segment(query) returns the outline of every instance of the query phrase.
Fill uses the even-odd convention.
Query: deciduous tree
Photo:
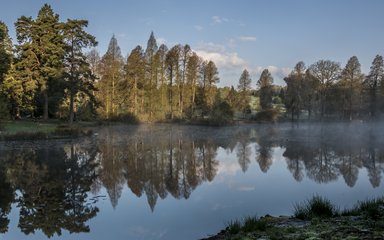
[[[260,77],[257,83],[258,89],[259,87],[260,105],[262,109],[263,110],[268,110],[272,108],[272,90],[273,78],[271,74],[268,69],[264,69],[262,72]]]
[[[322,119],[326,113],[327,100],[327,96],[332,86],[339,78],[341,70],[340,68],[340,64],[332,61],[330,60],[319,60],[319,61],[309,67],[310,74],[314,77],[319,81],[320,108],[320,114]]]

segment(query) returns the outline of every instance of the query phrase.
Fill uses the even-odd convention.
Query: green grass
[[[382,198],[373,199],[369,199],[364,201],[359,202],[351,209],[347,209],[342,212],[341,215],[346,216],[353,216],[362,215],[367,218],[374,220],[377,220],[383,217],[384,217],[384,197],[380,197]]]
[[[267,220],[263,219],[260,219],[256,217],[252,217],[248,216],[249,217],[246,217],[242,220],[235,220],[228,223],[226,229],[231,235],[235,235],[241,232],[248,233],[248,232],[259,231],[266,231],[267,227]]]
[[[255,217],[246,217],[244,220],[242,229],[243,229],[244,232],[261,231],[265,231],[267,227],[267,221],[263,219],[259,219]]]
[[[46,133],[50,133],[54,132],[58,124],[54,123],[46,123],[27,121],[6,121],[8,122],[3,122],[3,134],[8,134],[8,135],[20,133],[35,133],[39,132]]]
[[[316,218],[330,218],[339,214],[338,208],[335,206],[327,199],[317,195],[315,195],[310,199],[306,201],[303,203],[295,204],[294,209],[294,216],[297,218],[305,220]]]
[[[64,124],[59,122],[43,122],[21,121],[8,121],[2,123],[2,129],[0,133],[0,140],[10,141],[17,140],[35,140],[53,138],[71,137],[88,136],[92,134],[92,130],[87,126],[73,125]]]
[[[240,232],[242,227],[242,225],[240,221],[238,220],[233,220],[235,221],[231,221],[228,223],[226,228],[229,233],[233,235],[234,235]]]

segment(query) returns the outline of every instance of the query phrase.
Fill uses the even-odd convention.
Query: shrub
[[[295,204],[294,209],[294,215],[296,218],[303,219],[311,219],[316,217],[323,218],[329,218],[334,216],[338,214],[338,211],[336,207],[327,199],[320,196],[315,195],[310,199],[303,203],[299,204]]]
[[[0,121],[1,119],[6,120],[10,119],[10,115],[7,103],[6,98],[5,98],[1,96],[0,97]]]
[[[135,124],[139,123],[139,121],[137,117],[132,113],[123,113],[125,114],[120,114],[111,118],[110,120],[116,122],[122,122],[131,124]]]
[[[280,114],[279,110],[275,109],[271,109],[267,110],[264,110],[257,113],[257,114],[251,119],[255,121],[266,122],[276,122],[280,116]]]
[[[227,102],[224,101],[217,104],[215,104],[211,111],[209,115],[208,123],[211,125],[225,125],[233,122],[233,115],[234,115],[233,111],[230,106]]]

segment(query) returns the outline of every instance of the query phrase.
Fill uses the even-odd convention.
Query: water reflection
[[[35,233],[36,230],[41,230],[46,236],[50,237],[56,234],[61,235],[63,228],[71,233],[86,232],[90,231],[89,226],[85,224],[88,220],[96,216],[98,209],[88,202],[88,194],[90,187],[96,176],[94,172],[95,167],[94,158],[90,152],[82,150],[71,144],[68,148],[45,147],[39,148],[25,148],[2,151],[0,162],[2,167],[1,178],[1,231],[6,233],[9,222],[7,215],[10,211],[11,203],[16,203],[19,210],[19,219],[18,226],[23,233],[28,234]]]
[[[384,149],[381,147],[383,143],[383,136],[379,128],[365,127],[357,128],[353,125],[342,128],[338,127],[332,127],[328,129],[321,127],[303,130],[289,130],[286,135],[286,141],[281,145],[286,149],[283,155],[287,159],[288,168],[291,172],[294,178],[298,181],[302,180],[305,172],[309,178],[319,183],[326,183],[334,181],[341,175],[348,186],[352,187],[356,184],[358,177],[359,169],[365,168],[367,170],[370,183],[374,188],[379,186],[384,168]]]
[[[155,211],[156,202],[169,196],[178,199],[188,199],[196,188],[202,183],[213,181],[219,170],[218,149],[224,149],[229,153],[234,152],[241,170],[246,173],[251,164],[258,164],[262,174],[267,174],[276,159],[275,149],[283,149],[283,156],[277,156],[285,161],[288,169],[296,181],[301,181],[306,177],[318,183],[323,184],[338,180],[342,176],[346,184],[352,188],[357,182],[360,170],[366,169],[372,187],[379,187],[384,167],[383,134],[375,127],[363,125],[330,125],[324,126],[311,124],[297,126],[283,125],[264,125],[218,128],[161,125],[153,126],[117,126],[98,129],[98,137],[72,142],[41,145],[27,144],[23,146],[3,147],[0,152],[0,233],[7,232],[10,219],[11,206],[16,202],[20,217],[17,225],[23,233],[28,234],[40,230],[47,236],[59,235],[65,230],[74,233],[91,231],[86,222],[97,215],[98,209],[95,205],[97,198],[91,198],[89,194],[97,196],[103,187],[107,190],[111,204],[114,208],[118,205],[125,185],[137,197],[145,196],[151,210]]]
[[[188,199],[193,190],[200,184],[205,181],[212,181],[216,174],[219,162],[215,159],[218,146],[212,139],[201,138],[197,140],[191,132],[179,129],[157,128],[150,127],[148,128],[139,128],[133,135],[131,130],[130,134],[124,135],[120,134],[121,129],[116,129],[110,128],[100,132],[99,153],[98,155],[101,166],[99,170],[100,179],[107,191],[111,200],[112,205],[116,208],[124,184],[126,183],[128,187],[136,196],[141,197],[144,193],[147,198],[149,206],[153,211],[159,196],[162,200],[170,194],[177,199],[183,198]]]

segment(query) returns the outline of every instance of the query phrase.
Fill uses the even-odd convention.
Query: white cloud
[[[211,18],[213,22],[213,24],[220,24],[225,22],[229,22],[230,21],[226,18],[221,17],[217,16],[212,16],[212,18]]]
[[[195,50],[196,53],[201,57],[206,60],[212,60],[217,66],[219,68],[231,69],[236,68],[243,67],[247,65],[246,61],[239,56],[237,52],[228,52],[224,46],[219,44],[215,44],[210,42],[211,43],[200,43],[200,47],[199,45]]]
[[[238,37],[239,40],[245,42],[253,42],[257,40],[258,39],[254,36],[242,36]]]
[[[202,31],[204,28],[203,27],[199,25],[195,25],[194,28],[198,31]]]
[[[253,74],[257,75],[257,78],[255,79],[259,79],[261,73],[264,69],[268,69],[274,79],[274,84],[281,85],[285,85],[284,78],[285,77],[292,71],[292,69],[287,67],[280,67],[272,65],[271,65],[264,67],[258,66],[252,69],[251,72]]]
[[[281,72],[280,68],[279,68],[276,66],[271,65],[266,67],[269,71],[270,73],[274,75],[275,74],[277,74]]]
[[[159,46],[163,44],[166,44],[167,42],[168,41],[164,38],[158,37],[160,38],[156,38],[156,41]]]
[[[219,52],[210,52],[202,50],[196,50],[196,53],[204,59],[213,61],[220,68],[228,68],[226,69],[237,67],[241,67],[245,65],[246,65],[246,61],[237,55],[239,54],[235,52],[231,53]]]

